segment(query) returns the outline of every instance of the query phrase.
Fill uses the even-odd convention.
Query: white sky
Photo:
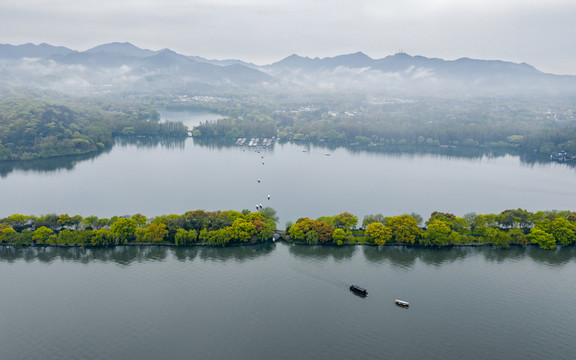
[[[376,60],[402,50],[408,54],[443,58],[449,60],[465,57],[528,63],[545,72],[576,75],[576,0],[0,0],[0,44],[43,43],[65,46],[75,50],[83,50],[109,42],[130,42],[139,47],[154,50],[169,48],[179,53],[215,59],[236,58],[262,65],[277,61],[293,53],[311,57],[325,57],[362,51]]]

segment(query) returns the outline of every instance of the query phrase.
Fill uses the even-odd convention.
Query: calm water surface
[[[348,210],[362,219],[363,215],[380,213],[389,216],[415,212],[426,218],[434,211],[450,212],[461,216],[469,212],[484,213],[498,213],[506,209],[521,207],[532,211],[556,209],[573,210],[576,203],[576,171],[570,167],[556,163],[528,164],[511,155],[468,158],[427,154],[395,154],[284,144],[277,144],[258,153],[253,148],[227,147],[201,144],[190,138],[182,141],[155,141],[140,139],[129,143],[121,141],[110,151],[95,157],[54,159],[47,161],[3,164],[0,169],[0,218],[15,213],[39,215],[50,213],[106,217],[139,213],[151,217],[164,214],[182,214],[189,210],[231,210],[254,209],[257,203],[274,208],[280,217],[280,226],[304,216],[313,218],[334,215]],[[164,112],[162,118],[168,121],[182,121],[189,125],[221,117],[216,114]]]
[[[292,246],[281,243],[274,245],[231,248],[199,248],[133,247],[109,249],[0,249],[0,304],[0,359],[238,359],[572,359],[575,353],[576,253],[574,247],[555,251],[513,248],[509,250],[470,248],[427,250],[396,247],[361,247],[327,248]],[[358,297],[347,289],[352,282],[368,288],[369,297]],[[409,310],[394,306],[395,297],[411,302]]]

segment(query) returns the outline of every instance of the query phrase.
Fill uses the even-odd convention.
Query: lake
[[[576,350],[574,339],[576,329],[575,298],[576,251],[574,247],[548,251],[532,248],[495,249],[491,248],[416,249],[400,247],[308,247],[279,243],[246,247],[218,248],[119,247],[112,249],[0,248],[0,302],[3,307],[0,317],[0,358],[14,360],[107,359],[378,359],[572,359]],[[348,290],[350,283],[368,288],[368,297],[359,297]],[[394,305],[396,297],[411,302],[408,310]]]
[[[0,316],[0,359],[272,359],[571,359],[576,350],[572,337],[576,332],[575,297],[576,251],[574,247],[545,251],[534,248],[493,249],[489,248],[415,249],[400,247],[304,247],[280,243],[230,248],[119,247],[114,249],[0,248],[0,303],[4,306]],[[468,212],[495,213],[518,207],[530,210],[573,209],[576,202],[576,173],[574,168],[554,163],[528,162],[518,156],[488,152],[466,153],[452,149],[436,149],[437,153],[279,144],[256,153],[254,148],[221,145],[189,139],[180,141],[139,138],[119,141],[110,151],[97,155],[0,164],[0,218],[15,213],[31,214],[64,213],[106,217],[139,213],[151,216],[195,210],[255,209],[256,203],[275,208],[280,218],[280,226],[304,216],[314,218],[348,211],[358,216],[379,213],[389,216],[415,212],[427,218],[433,210],[451,212],[461,216]],[[182,121],[190,125],[218,118],[216,114],[163,112],[162,121]],[[350,283],[368,288],[369,297],[358,297],[348,290]],[[396,297],[411,302],[408,310],[393,305]]]
[[[461,216],[469,212],[484,213],[498,213],[507,209],[523,208],[531,211],[556,209],[573,210],[576,203],[576,172],[574,168],[558,163],[527,163],[518,156],[487,154],[461,156],[454,150],[436,154],[401,152],[386,152],[354,148],[349,149],[291,144],[276,144],[257,153],[254,148],[216,145],[188,139],[180,141],[140,139],[119,142],[109,151],[96,156],[71,157],[32,162],[3,163],[0,168],[0,218],[16,213],[38,215],[50,213],[106,217],[141,213],[149,217],[166,214],[182,214],[189,210],[255,210],[257,203],[274,208],[280,218],[279,226],[302,217],[314,218],[334,215],[347,211],[359,216],[360,224],[364,215],[380,213],[391,216],[414,212],[426,218],[434,211],[449,212]],[[220,115],[204,113],[162,112],[163,121],[182,121],[190,126],[204,121],[217,119]]]

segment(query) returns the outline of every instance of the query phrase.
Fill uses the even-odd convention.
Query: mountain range
[[[576,89],[576,76],[563,76],[544,73],[529,65],[496,60],[483,60],[464,58],[453,60],[412,56],[402,52],[379,59],[373,59],[361,52],[325,58],[309,58],[294,54],[272,64],[260,66],[239,60],[211,60],[196,56],[186,56],[167,49],[156,51],[139,48],[129,43],[109,43],[83,51],[45,44],[30,44],[18,45],[0,44],[0,84],[8,86],[40,88],[77,93],[103,93],[126,92],[142,93],[160,91],[175,93],[189,92],[248,91],[272,91],[277,92],[295,90],[344,92],[348,91],[385,92],[396,92],[406,94],[456,94],[460,95],[515,94],[560,94],[573,93]]]

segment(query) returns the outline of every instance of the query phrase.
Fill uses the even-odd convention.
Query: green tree
[[[0,223],[0,242],[3,243],[13,243],[15,239],[15,237],[17,233],[10,225],[4,222],[5,223]]]
[[[175,235],[175,244],[178,245],[186,245],[195,243],[197,240],[198,234],[196,230],[195,229],[189,230],[188,231],[184,229],[178,229]]]
[[[246,242],[250,241],[251,237],[256,233],[256,226],[252,222],[240,217],[235,219],[231,227],[232,239],[242,242]]]
[[[506,210],[502,212],[497,216],[497,220],[502,228],[526,228],[532,226],[532,220],[533,214],[523,209],[518,208],[514,210]]]
[[[62,244],[70,244],[74,243],[75,236],[75,232],[72,231],[68,229],[62,229],[57,235],[56,240],[55,238],[55,243]]]
[[[158,224],[154,223],[150,223],[146,228],[146,229],[149,233],[151,236],[151,241],[154,242],[162,242],[168,234],[168,230],[166,229],[166,225],[162,223]]]
[[[44,226],[42,226],[34,231],[32,237],[33,241],[39,244],[41,244],[47,241],[52,234],[54,234],[53,230]]]
[[[135,220],[138,227],[144,227],[146,224],[148,220],[147,217],[139,213],[131,216],[131,218]]]
[[[125,244],[130,241],[134,238],[137,225],[136,220],[131,218],[119,218],[111,224],[109,232],[115,244]]]
[[[523,230],[519,228],[513,228],[508,231],[508,233],[513,241],[517,244],[524,246],[528,245],[527,244],[527,239],[525,234]]]
[[[487,240],[492,243],[493,246],[500,247],[509,247],[509,243],[511,240],[511,236],[506,232],[496,228],[489,228],[486,233]]]
[[[58,230],[61,226],[58,222],[59,218],[58,215],[54,214],[46,214],[36,218],[35,225],[37,228],[41,227],[45,227],[49,228],[54,231]]]
[[[540,248],[545,249],[552,249],[556,247],[556,242],[553,235],[546,232],[538,228],[535,227],[531,229],[530,233],[527,237],[528,241],[534,244],[538,244]]]
[[[450,242],[450,236],[452,232],[449,226],[445,221],[439,219],[435,219],[428,222],[426,230],[420,238],[419,243],[424,246],[447,246]]]
[[[556,242],[558,242],[563,245],[568,245],[574,243],[576,240],[576,227],[573,223],[566,219],[561,217],[558,217],[551,221],[548,219],[544,219],[537,222],[536,227],[545,231],[550,234],[554,236]]]
[[[4,221],[10,225],[15,231],[20,232],[25,229],[30,227],[35,220],[34,217],[20,214],[15,214],[8,216]]]
[[[333,241],[335,243],[338,245],[342,245],[344,241],[345,241],[347,237],[346,233],[343,229],[339,228],[337,229],[335,229],[332,235]]]
[[[67,214],[62,214],[58,216],[58,220],[57,221],[58,225],[62,228],[73,225],[74,222],[73,221],[71,217]]]
[[[358,218],[354,215],[348,212],[344,212],[335,216],[334,217],[334,222],[333,226],[338,228],[349,229],[354,229],[358,222]]]
[[[381,214],[374,214],[372,215],[365,215],[363,219],[362,226],[363,228],[367,228],[367,227],[370,223],[374,223],[376,222],[380,223],[385,224],[385,219],[383,215]]]
[[[412,244],[421,236],[422,231],[418,227],[417,221],[412,216],[408,215],[402,215],[389,218],[386,225],[391,229],[393,240],[403,243]]]
[[[390,227],[386,226],[379,222],[374,222],[369,224],[368,224],[365,231],[365,235],[367,236],[368,240],[379,246],[383,245],[392,238],[392,231]]]
[[[223,246],[227,245],[232,238],[233,238],[233,234],[231,229],[230,227],[227,227],[208,232],[208,243],[214,245],[218,245]]]
[[[200,230],[198,238],[201,243],[208,243],[209,238],[207,229],[205,228],[201,230]]]
[[[319,235],[317,231],[313,229],[310,229],[310,230],[306,232],[306,242],[310,245],[317,245],[319,241]]]
[[[90,244],[93,246],[107,246],[112,245],[112,236],[111,236],[109,231],[105,229],[99,229],[93,231],[92,236],[90,240]]]

